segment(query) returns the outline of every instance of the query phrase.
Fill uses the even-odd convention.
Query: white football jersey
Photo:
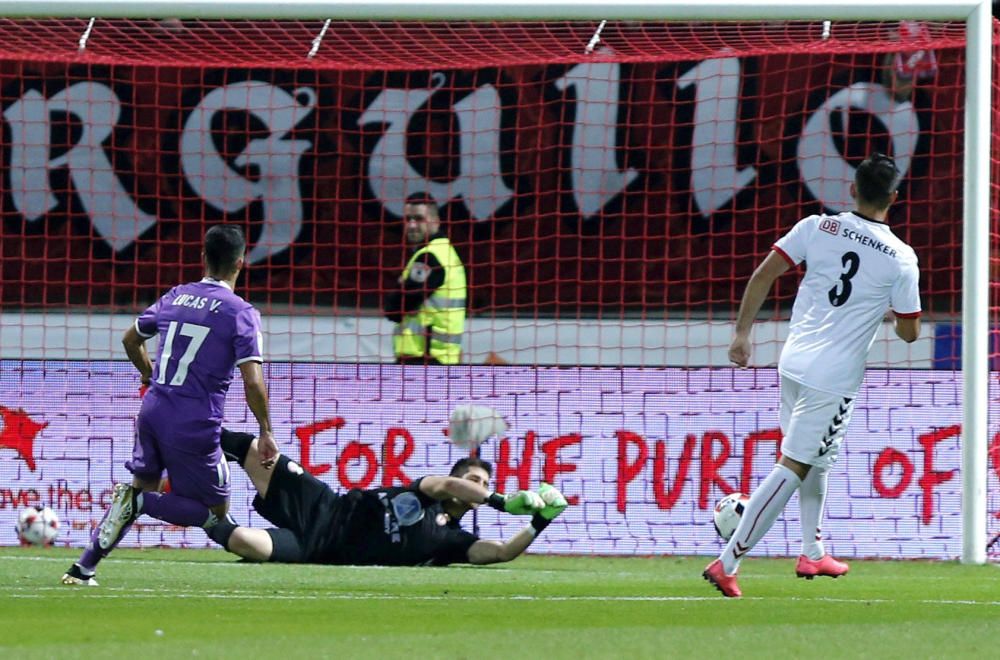
[[[802,219],[772,247],[793,266],[806,261],[806,273],[800,284],[793,307],[788,336],[779,361],[779,373],[813,389],[854,398],[863,378],[867,357],[880,324],[890,307],[899,318],[920,316],[918,260],[913,249],[893,234],[887,224],[868,219],[852,211],[833,216],[815,215]]]

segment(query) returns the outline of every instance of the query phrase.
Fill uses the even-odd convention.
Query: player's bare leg
[[[244,469],[261,498],[265,498],[267,494],[270,482],[274,472],[273,468],[265,467],[261,464],[261,459],[257,449],[258,442],[256,438],[251,443],[244,465]]]
[[[812,467],[810,464],[800,462],[784,455],[779,459],[778,464],[788,468],[799,478],[800,482],[805,479]]]
[[[223,428],[221,440],[223,451],[230,460],[239,463],[250,478],[256,490],[262,498],[266,497],[271,478],[273,474],[273,468],[262,466],[260,455],[258,451],[258,440],[252,434],[235,432]]]
[[[271,558],[273,550],[273,543],[271,535],[265,530],[245,527],[237,527],[232,533],[228,541],[227,549],[231,552],[251,561],[257,561],[262,562],[267,561]]]
[[[218,523],[205,529],[211,539],[229,551],[251,561],[266,561],[271,558],[273,551],[273,539],[265,530],[241,527],[230,516],[220,516]],[[261,497],[266,497],[274,469],[262,465],[257,446],[258,440],[251,434],[231,431],[224,428],[220,438],[223,451],[229,461],[241,465]]]

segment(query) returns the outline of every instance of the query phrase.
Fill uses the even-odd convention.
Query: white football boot
[[[111,507],[107,515],[100,525],[98,536],[99,547],[103,550],[108,550],[117,542],[124,528],[138,517],[136,502],[137,489],[122,483],[115,485]]]

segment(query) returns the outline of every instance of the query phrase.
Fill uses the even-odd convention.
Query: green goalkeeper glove
[[[547,483],[542,482],[538,490],[538,494],[544,502],[545,506],[537,513],[542,517],[549,522],[558,516],[567,508],[568,504],[566,499],[559,490]]]
[[[505,512],[515,515],[531,515],[541,511],[547,504],[537,492],[523,490],[511,495],[505,495],[493,493],[487,498],[486,503],[492,507]]]

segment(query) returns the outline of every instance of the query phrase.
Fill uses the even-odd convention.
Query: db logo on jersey
[[[822,231],[829,233],[833,235],[837,235],[839,231],[839,222],[835,220],[831,219],[824,219],[821,223],[819,227]]]

